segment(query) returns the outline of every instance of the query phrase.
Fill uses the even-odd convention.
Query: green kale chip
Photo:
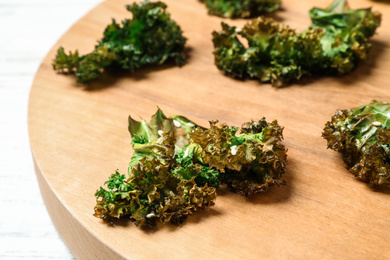
[[[366,60],[371,45],[368,41],[369,37],[373,36],[381,21],[381,14],[377,12],[372,12],[370,8],[364,9],[349,9],[346,0],[335,0],[331,6],[325,9],[314,8],[308,12],[312,20],[311,26],[302,33],[298,33],[289,27],[278,24],[273,19],[260,17],[245,25],[242,29],[222,23],[222,32],[213,32],[215,64],[226,75],[240,79],[250,78],[257,79],[261,82],[271,82],[274,87],[280,87],[293,80],[299,80],[303,75],[318,74],[342,75],[352,71],[361,61]],[[240,38],[247,40],[249,47],[245,47]]]
[[[166,10],[166,5],[161,2],[151,2],[147,1],[137,4],[127,5],[126,7],[132,14],[132,19],[125,19],[119,24],[113,19],[111,24],[106,27],[102,38],[91,53],[84,55],[79,55],[78,51],[65,53],[64,48],[60,47],[53,62],[53,66],[54,70],[64,73],[68,73],[75,74],[79,82],[84,83],[99,78],[104,70],[114,70],[116,69],[127,70],[131,72],[145,65],[152,64],[162,64],[168,60],[174,60],[178,66],[183,65],[185,60],[184,49],[186,38],[182,36],[182,31],[175,21],[170,19],[170,15]]]
[[[216,15],[221,17],[230,18],[248,18],[258,16],[265,12],[273,12],[279,8],[280,0],[200,0],[205,3],[208,10],[209,14]]]
[[[193,214],[196,210],[213,205],[216,197],[216,192],[214,187],[208,187],[207,184],[199,187],[192,176],[190,179],[179,178],[170,173],[170,165],[164,165],[156,159],[151,159],[143,158],[131,169],[129,179],[117,172],[110,176],[109,180],[105,183],[109,190],[106,190],[101,187],[94,195],[98,198],[94,216],[101,218],[107,222],[111,222],[122,217],[127,217],[137,225],[141,227],[150,227],[155,225],[157,219],[164,223],[170,222],[176,224],[182,224],[188,216]]]
[[[327,140],[328,148],[332,149],[341,153],[344,161],[348,170],[360,180],[368,183],[372,186],[380,185],[390,187],[390,114],[390,104],[379,101],[372,101],[370,104],[351,109],[337,110],[331,121],[326,123],[322,136]]]
[[[280,179],[286,171],[287,160],[285,147],[281,144],[283,128],[278,125],[276,121],[268,124],[264,118],[258,121],[245,123],[238,134],[239,128],[220,124],[215,121],[210,122],[210,128],[205,128],[182,116],[172,116],[168,119],[159,108],[149,122],[143,121],[137,121],[129,116],[129,131],[132,137],[132,144],[134,151],[129,167],[128,177],[117,172],[111,176],[106,183],[108,190],[101,187],[95,194],[97,201],[95,209],[95,216],[109,222],[122,217],[126,217],[135,222],[137,226],[146,227],[154,226],[156,222],[182,224],[188,216],[193,214],[198,210],[214,205],[216,197],[216,188],[225,182],[230,190],[248,197],[256,193],[265,191],[272,185],[280,186],[285,183]]]
[[[242,125],[240,134],[236,134],[239,128],[235,127],[230,127],[225,124],[217,125],[218,121],[210,121],[210,129],[195,128],[190,134],[190,143],[198,146],[198,152],[202,161],[211,168],[220,171],[221,183],[226,183],[231,190],[242,195],[249,197],[256,193],[266,191],[270,185],[279,185],[283,184],[281,177],[286,171],[285,165],[287,164],[285,147],[281,144],[283,128],[278,125],[277,120],[267,124],[264,118],[256,122],[249,122]]]

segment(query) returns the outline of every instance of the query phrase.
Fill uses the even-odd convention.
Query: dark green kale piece
[[[216,15],[221,17],[230,18],[248,18],[258,16],[263,13],[268,12],[272,12],[278,9],[280,4],[280,0],[200,0],[205,3],[208,10],[209,14]]]
[[[102,72],[107,69],[114,69],[127,70],[131,72],[145,65],[152,64],[158,65],[162,64],[168,60],[174,60],[177,66],[183,65],[185,61],[184,48],[186,40],[176,22],[170,19],[170,15],[166,10],[166,5],[161,2],[151,2],[147,1],[135,4],[125,6],[132,14],[132,19],[125,19],[119,24],[113,18],[111,24],[106,27],[102,38],[91,53],[84,55],[79,55],[78,51],[66,53],[62,47],[60,47],[53,62],[53,69],[59,72],[75,74],[79,82],[88,82],[101,76]]]
[[[283,128],[278,125],[276,121],[268,123],[263,119],[257,122],[248,122],[243,125],[238,135],[239,128],[220,124],[215,121],[210,122],[210,128],[205,128],[182,116],[172,116],[168,119],[159,108],[149,122],[143,121],[137,121],[129,116],[129,131],[131,135],[134,152],[129,165],[128,177],[117,172],[110,177],[106,184],[108,189],[101,188],[96,192],[97,204],[95,208],[95,216],[109,222],[122,217],[127,217],[140,227],[147,227],[155,225],[157,221],[179,224],[183,223],[188,215],[192,215],[199,209],[203,209],[213,205],[216,198],[216,188],[225,182],[232,191],[248,196],[267,190],[269,186],[283,184],[281,177],[286,171],[286,148],[281,144]]]
[[[318,60],[322,58],[320,41],[323,31],[316,29],[310,29],[301,34],[296,33],[295,31],[287,26],[282,26],[275,22],[270,18],[265,18],[261,17],[247,24],[241,29],[222,23],[222,31],[219,33],[213,31],[213,40],[215,48],[214,54],[216,66],[227,75],[238,79],[253,78],[260,80],[262,82],[270,82],[276,87],[280,87],[284,83],[294,79],[299,79],[304,75],[309,73],[310,69],[317,65]],[[249,48],[244,47],[237,35],[244,37],[248,42]]]
[[[380,101],[373,101],[369,104],[354,108],[342,110],[337,110],[331,121],[326,123],[322,136],[327,140],[328,148],[340,152],[348,170],[360,180],[368,183],[372,186],[380,185],[390,187],[390,114],[390,104]]]
[[[372,12],[370,8],[364,9],[349,9],[346,0],[335,0],[331,6],[325,9],[313,8],[309,13],[312,20],[311,26],[302,33],[298,33],[289,27],[278,24],[273,19],[260,17],[245,25],[242,29],[222,23],[222,32],[213,32],[215,64],[226,75],[240,79],[250,78],[257,79],[261,82],[271,82],[274,87],[280,87],[289,81],[301,79],[303,75],[318,74],[343,75],[352,71],[362,61],[366,60],[371,44],[367,41],[375,32],[381,21],[381,14],[377,12]],[[247,39],[249,47],[245,47],[240,38]]]

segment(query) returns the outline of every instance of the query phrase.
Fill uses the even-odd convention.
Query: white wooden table
[[[27,131],[27,110],[29,90],[35,74],[41,61],[52,46],[71,25],[102,0],[69,0],[65,1],[53,0],[0,0],[0,141],[0,259],[73,259],[72,255],[63,243],[57,232],[52,224],[42,200],[34,172]]]

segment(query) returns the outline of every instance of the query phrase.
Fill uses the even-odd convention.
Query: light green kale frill
[[[250,78],[257,79],[262,82],[271,82],[274,87],[280,87],[293,80],[299,80],[305,75],[315,74],[336,75],[341,75],[351,72],[362,61],[366,59],[371,46],[368,40],[375,32],[381,21],[381,14],[377,12],[372,12],[370,8],[364,9],[350,9],[346,0],[335,0],[330,7],[325,9],[313,8],[309,13],[312,23],[310,27],[301,33],[297,32],[289,27],[276,23],[273,19],[260,17],[245,25],[242,29],[222,22],[222,32],[213,32],[214,54],[216,67],[229,76],[240,79]],[[250,47],[245,47],[240,38],[246,39]]]
[[[281,143],[283,128],[278,125],[276,121],[268,123],[263,119],[257,122],[246,122],[238,135],[239,128],[230,127],[225,124],[219,124],[215,121],[210,122],[210,128],[205,128],[182,116],[172,116],[168,118],[159,109],[149,122],[143,121],[137,121],[129,116],[129,130],[132,137],[132,144],[134,151],[129,167],[128,177],[117,172],[111,176],[106,183],[108,190],[101,187],[96,193],[97,202],[94,215],[108,222],[124,217],[130,218],[137,225],[143,227],[154,226],[158,220],[164,223],[169,222],[180,224],[197,211],[213,205],[216,198],[216,188],[225,182],[231,190],[246,196],[251,196],[258,192],[266,191],[269,186],[283,184],[281,177],[286,171],[286,150]]]
[[[272,12],[278,9],[280,4],[280,0],[200,0],[204,2],[208,10],[209,14],[216,15],[221,17],[232,18],[248,18],[258,16],[264,13],[268,12]]]
[[[131,72],[143,66],[150,64],[159,65],[164,63],[169,60],[174,60],[176,65],[180,66],[184,64],[185,59],[184,48],[186,39],[177,23],[170,18],[170,14],[166,10],[166,5],[162,2],[150,2],[147,0],[141,3],[126,6],[127,10],[132,13],[132,19],[125,19],[119,24],[113,19],[111,24],[106,27],[102,38],[91,53],[84,55],[79,55],[79,51],[70,52],[67,55],[63,47],[59,48],[53,63],[54,70],[63,73],[75,74],[79,82],[87,82],[99,78],[104,70],[127,70]]]
[[[380,101],[373,101],[369,104],[354,108],[342,110],[337,110],[331,121],[326,123],[322,136],[327,140],[328,148],[337,151],[341,153],[347,168],[353,174],[360,180],[368,183],[372,186],[378,185],[390,187],[390,114],[390,104]]]

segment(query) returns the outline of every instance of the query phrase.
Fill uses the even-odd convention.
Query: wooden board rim
[[[120,10],[125,2],[112,0],[104,2],[95,8],[72,27],[60,40],[47,55],[38,71],[32,87],[29,104],[29,131],[31,147],[36,167],[36,172],[43,198],[54,223],[65,242],[72,252],[78,258],[90,258],[103,257],[120,258],[133,258],[123,253],[127,250],[119,252],[112,243],[107,244],[99,230],[91,228],[90,224],[91,219],[80,221],[80,217],[84,214],[75,215],[75,208],[68,203],[70,202],[63,199],[69,195],[68,191],[59,189],[59,186],[53,186],[53,180],[48,171],[52,163],[44,162],[42,148],[39,142],[39,138],[44,137],[43,142],[47,139],[55,137],[55,128],[50,128],[48,132],[38,134],[37,126],[46,126],[45,120],[57,120],[54,115],[43,115],[44,119],[38,120],[38,115],[37,108],[41,109],[40,113],[42,113],[42,108],[46,109],[46,113],[51,107],[43,101],[47,97],[45,91],[52,91],[47,86],[44,90],[39,89],[41,82],[51,81],[54,74],[47,73],[50,69],[49,60],[52,58],[54,50],[57,48],[59,43],[64,44],[68,44],[73,40],[69,38],[69,33],[73,32],[81,25],[87,27],[91,27],[91,35],[87,34],[84,36],[87,41],[91,36],[98,26],[95,20],[106,10],[112,13],[123,14]],[[384,66],[389,63],[387,58],[384,58],[385,61],[376,61],[380,64],[371,71],[372,75],[368,75],[362,82],[358,81],[360,89],[358,94],[348,97],[343,101],[334,101],[335,97],[344,95],[349,92],[345,90],[339,90],[335,87],[331,86],[329,92],[325,93],[332,100],[326,109],[315,115],[322,119],[317,121],[324,121],[324,114],[329,116],[334,112],[335,105],[346,107],[359,102],[356,101],[363,100],[365,101],[374,98],[384,98],[390,102],[390,96],[386,94],[384,86],[388,73],[383,71]],[[313,253],[303,250],[311,247],[308,245],[296,248],[296,252],[291,251],[293,246],[298,246],[294,243],[288,244],[287,240],[272,236],[273,241],[282,240],[289,250],[281,251],[279,255],[267,255],[266,252],[261,256],[268,258],[302,257],[319,256],[323,258],[331,258],[335,256],[343,256],[333,251],[335,247],[329,240],[329,238],[338,238],[329,235],[327,239],[323,239],[326,247]],[[292,133],[302,129],[301,125],[286,134],[290,138],[285,141],[286,146],[290,146],[291,150],[289,156],[292,172],[298,173],[299,166],[303,164],[296,159],[304,155],[311,154],[305,163],[309,164],[303,169],[315,172],[314,168],[315,164],[310,164],[309,160],[318,157],[319,150],[308,146],[299,146],[295,143],[298,138],[294,139]],[[388,203],[388,197],[386,192],[374,194],[370,194],[371,191],[365,184],[354,181],[353,177],[345,173],[346,174],[339,177],[342,181],[347,181],[350,186],[340,187],[331,198],[338,198],[342,195],[341,190],[345,189],[348,194],[355,194],[353,189],[359,189],[363,192],[367,192],[368,196],[367,201],[373,202],[376,197],[380,209],[384,209]],[[101,112],[96,106],[103,104],[111,104],[111,102],[105,100],[105,98],[116,97],[127,92],[122,82],[130,79],[126,79],[115,83],[119,85],[113,90],[106,89],[99,92],[89,93],[93,98],[90,104],[85,107],[89,112]],[[213,113],[213,116],[218,116],[226,120],[226,113],[231,113],[232,116],[228,119],[228,123],[236,123],[242,116],[240,112],[236,112],[235,109],[252,112],[254,109],[248,106],[253,105],[237,104],[236,107],[227,109],[226,103],[232,100],[227,94],[222,99],[221,104],[224,108]],[[314,182],[324,190],[326,185],[336,184],[326,177],[323,181],[314,180],[313,177],[306,173],[304,180],[301,176],[293,175],[287,177],[290,182],[289,190],[283,190],[286,194],[297,192],[296,182],[303,184],[307,182]],[[69,95],[69,101],[72,101],[71,97],[76,99],[80,97],[78,92],[83,90],[74,88],[71,79],[55,75],[55,81],[60,85],[67,85],[59,91],[58,95]],[[316,100],[321,101],[314,105],[315,110],[325,103],[326,98],[316,94],[315,89],[309,85],[304,92],[299,86],[291,87],[303,97],[302,105],[309,103],[307,99],[309,95],[314,95]],[[283,112],[288,114],[282,120],[283,123],[289,123],[291,128],[293,124],[290,122],[299,122],[299,118],[295,118],[297,113],[278,108],[273,111],[266,106],[265,110],[267,114],[267,118],[273,119]],[[210,119],[207,113],[208,107],[204,110],[196,111],[188,106],[182,109],[190,116],[194,116],[204,124]],[[291,194],[287,195],[275,195],[276,191],[271,191],[271,199],[268,199],[268,203],[279,203],[284,204],[291,200]],[[374,248],[381,248],[382,251],[373,254],[373,258],[378,258],[390,256],[390,249],[383,246],[388,245],[385,242]],[[321,156],[325,156],[327,162],[342,162],[336,153],[329,151],[321,151]],[[366,221],[370,221],[376,225],[374,230],[379,233],[379,227],[389,227],[389,224],[384,220],[373,221],[370,216],[360,216]],[[254,96],[258,95],[259,90],[253,87],[257,84],[253,82],[245,82],[241,88]],[[123,125],[122,123],[118,124],[116,120],[104,119],[108,125],[108,134],[116,131],[118,125]],[[345,82],[353,82],[353,77],[359,77],[358,72],[341,79],[341,83],[347,88],[357,89]],[[355,248],[359,252],[355,253],[345,249],[341,251],[344,255],[349,252],[350,257],[355,256],[359,253],[363,257],[372,251],[363,249]],[[268,86],[261,86],[265,88],[264,94],[267,98],[271,98],[278,94],[283,90],[276,90],[272,89]],[[170,112],[175,112],[180,111],[180,107],[187,99],[176,105],[171,107],[166,104],[169,102],[163,103],[163,107]],[[381,28],[377,41],[389,40],[389,30]],[[319,144],[323,145],[324,141],[317,136],[312,135],[308,135],[309,141],[315,145]],[[317,198],[311,189],[308,192],[300,191],[298,195],[310,201],[310,196]],[[339,165],[326,168],[333,174],[344,171],[343,166]],[[359,195],[359,197],[362,208],[353,208],[354,212],[359,212],[363,209],[369,209],[364,202],[364,195]],[[190,224],[179,229],[185,232],[194,231],[192,227],[198,225],[190,220]],[[202,218],[200,222],[204,225],[209,225],[208,217],[212,218],[212,216],[195,217],[195,222]],[[332,78],[328,79],[321,79],[323,84],[338,84],[337,79]],[[206,251],[202,256],[209,255],[213,251],[209,248],[216,248],[216,241],[211,241],[212,247],[208,247]],[[152,109],[143,108],[139,111],[143,113],[145,117],[152,115]],[[311,123],[307,125],[311,132],[319,132],[318,126]],[[155,96],[149,95],[150,101],[145,107],[155,102],[155,98],[164,96],[160,93]],[[378,3],[376,6],[380,6],[382,11],[390,14],[389,9],[387,5]],[[335,230],[346,231],[350,231],[339,223],[334,225]],[[226,79],[221,75],[217,75],[224,84],[229,84],[232,79]],[[389,57],[389,50],[388,45],[385,45],[382,56]],[[197,43],[206,48],[209,44],[204,44],[201,40],[195,39],[191,44]],[[242,253],[241,256],[250,257],[253,252],[261,254],[256,250],[253,250],[248,253]],[[229,198],[235,201],[240,201],[241,197],[229,194]],[[120,110],[124,110],[130,106],[127,105],[123,107],[112,109],[111,113]],[[75,242],[75,238],[84,238],[82,245]],[[320,200],[312,204],[308,203],[313,211],[314,205],[323,203]],[[127,135],[122,133],[115,136],[114,141]],[[226,197],[222,199],[225,206],[231,206]],[[81,49],[86,50],[90,44],[86,43],[82,43]],[[363,228],[359,234],[360,243],[365,240],[361,236],[364,232]],[[143,258],[147,256],[138,254],[134,254],[134,258]],[[230,208],[233,212],[233,216],[240,216],[240,213]],[[270,252],[277,253],[277,247],[271,247]],[[199,9],[202,5],[187,2]],[[292,215],[295,223],[301,223],[296,219],[297,215]],[[230,90],[228,86],[229,93],[238,94],[238,91]],[[374,93],[369,93],[365,96],[367,89],[372,89]],[[292,100],[287,99],[285,104],[292,105]],[[59,97],[51,97],[50,102],[56,101]],[[220,21],[220,18],[210,18],[210,21]],[[125,163],[121,159],[120,167],[122,170]],[[329,201],[325,200],[326,207],[331,207]],[[294,8],[293,11],[299,10],[301,3]],[[175,68],[162,72],[169,74]],[[130,151],[124,144],[119,147]],[[382,26],[384,27],[389,24],[386,19]],[[178,9],[183,7],[186,4],[178,4]],[[369,1],[357,1],[361,4],[365,4]],[[192,58],[192,62],[200,62],[196,58]],[[312,216],[312,213],[301,211],[309,216]],[[132,233],[136,227],[129,226]],[[308,236],[308,232],[304,231],[302,236]],[[206,91],[206,94],[213,94],[213,92],[202,89]],[[376,213],[372,216],[384,216],[379,213]],[[86,118],[83,113],[80,117],[75,119]],[[348,216],[348,220],[353,220],[354,216]],[[380,237],[390,233],[386,232],[380,234]],[[194,256],[192,250],[187,257]],[[77,140],[73,135],[68,139]],[[72,165],[69,165],[70,170],[75,170]],[[262,203],[267,202],[267,199],[262,198]],[[368,227],[362,223],[356,223],[364,227]],[[179,252],[187,252],[182,247]],[[211,78],[214,79],[215,70],[214,70]],[[293,230],[288,230],[291,234],[295,234]],[[238,96],[237,96],[238,101],[244,100]],[[199,95],[195,97],[203,97],[198,93],[192,92]],[[276,210],[272,207],[265,207],[269,209]],[[214,238],[211,234],[207,239]],[[221,255],[226,257],[223,252],[219,252]],[[104,98],[98,97],[98,95],[106,96]],[[269,218],[269,213],[263,213]],[[164,86],[165,89],[171,89],[170,87]],[[252,119],[245,115],[245,119]],[[308,116],[312,120],[315,116]],[[94,225],[101,225],[97,221]],[[369,236],[371,240],[376,236]],[[297,27],[301,26],[298,20]],[[155,73],[149,78],[153,79]],[[325,205],[319,209],[324,210]],[[330,252],[326,254],[327,247]],[[47,127],[53,127],[49,123]],[[347,205],[345,201],[341,205]],[[336,216],[342,216],[342,214],[336,214]],[[374,83],[368,81],[373,79]],[[291,121],[285,120],[289,117]],[[292,92],[290,89],[285,92]],[[68,96],[61,96],[67,99]],[[237,21],[237,23],[242,23],[242,21]],[[119,151],[117,155],[122,155]],[[323,224],[323,219],[319,222]],[[214,224],[214,219],[210,221]],[[348,223],[343,223],[348,227]],[[313,83],[314,86],[319,83]],[[106,143],[104,147],[109,146]],[[270,227],[268,231],[273,230]],[[317,244],[310,240],[311,243]],[[195,11],[199,13],[203,11]],[[379,75],[379,79],[375,79]],[[230,221],[226,223],[234,223]],[[107,231],[107,227],[103,228]],[[178,14],[174,12],[173,15]],[[167,230],[172,229],[168,227]],[[169,233],[170,231],[163,231]]]

